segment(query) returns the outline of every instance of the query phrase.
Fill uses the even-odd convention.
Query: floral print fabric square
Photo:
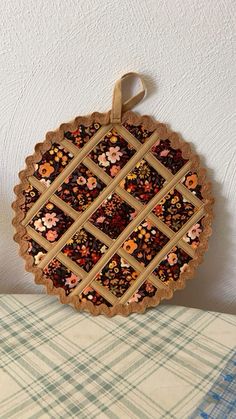
[[[187,222],[194,213],[195,209],[193,205],[184,198],[181,193],[176,190],[172,190],[162,199],[158,205],[154,208],[153,213],[158,217],[171,229],[176,232]]]
[[[44,276],[47,279],[51,279],[53,283],[54,287],[59,288],[59,287],[64,289],[66,295],[69,295],[72,290],[81,282],[81,279],[67,268],[59,261],[57,259],[53,259],[43,270]]]
[[[29,225],[36,230],[36,231],[50,242],[52,243],[58,241],[60,238],[73,222],[71,218],[58,208],[52,203],[48,202],[44,207],[42,207],[39,211],[33,218],[30,222]]]
[[[105,287],[117,297],[121,297],[138,276],[139,273],[132,268],[124,259],[122,259],[119,255],[115,254],[106,265],[99,274],[95,280]]]
[[[32,239],[29,237],[27,237],[28,243],[29,245],[28,250],[28,254],[32,256],[34,259],[34,265],[38,265],[46,254],[47,252],[45,249]]]
[[[87,272],[91,270],[96,263],[106,251],[108,248],[91,234],[84,229],[82,227],[66,244],[62,250],[62,252],[72,260],[74,261]]]
[[[79,125],[77,129],[74,131],[68,131],[64,133],[64,137],[78,147],[78,148],[82,148],[94,134],[98,131],[101,126],[99,123],[94,123],[87,127],[84,125]]]
[[[49,187],[50,185],[64,169],[69,162],[70,162],[73,157],[73,155],[62,146],[58,144],[54,143],[50,149],[43,156],[41,161],[37,164],[35,164],[35,171],[34,176],[39,180],[46,186]]]
[[[150,199],[151,199],[159,192],[163,185],[166,180],[154,170],[145,160],[141,160],[140,162],[136,164],[135,168],[126,176],[126,178],[121,181],[120,186],[144,204],[148,203]]]
[[[24,202],[21,206],[22,211],[26,213],[38,199],[40,196],[40,195],[39,191],[35,189],[32,185],[29,185],[28,188],[23,191],[24,198],[25,198]]]
[[[100,193],[105,187],[104,183],[100,180],[84,165],[80,164],[64,182],[58,189],[56,193],[60,198],[74,209],[79,212],[85,211],[94,200],[98,197]]]
[[[113,129],[108,133],[107,133],[102,141],[93,149],[89,155],[89,157],[103,169],[109,176],[114,177],[129,160],[134,154],[135,150],[119,135],[115,129]]]
[[[189,244],[193,249],[195,249],[199,246],[200,242],[200,235],[203,231],[203,222],[204,216],[202,219],[191,228],[183,238],[183,240]]]
[[[123,245],[123,249],[128,253],[135,257],[139,262],[142,266],[147,266],[149,263],[157,254],[168,241],[169,239],[154,226],[148,221],[145,221],[139,225],[130,236],[127,241],[125,241]]]
[[[188,264],[191,259],[192,258],[188,255],[181,249],[176,246],[175,246],[162,261],[159,265],[153,272],[153,274],[157,275],[161,281],[162,280],[164,282],[174,280],[172,281],[177,281],[179,278],[181,273],[186,271]]]
[[[182,157],[182,153],[180,149],[175,149],[171,147],[170,142],[167,138],[166,140],[158,140],[156,144],[152,147],[152,151],[155,157],[168,169],[173,173],[171,174],[176,174],[184,165],[188,161]]]
[[[127,226],[131,220],[135,217],[136,211],[128,204],[124,201],[115,193],[113,193],[104,201],[90,219],[91,224],[92,223],[106,234],[113,239],[117,238]]]

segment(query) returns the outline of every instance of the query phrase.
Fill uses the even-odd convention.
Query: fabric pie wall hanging
[[[147,307],[156,306],[161,300],[171,298],[175,290],[183,288],[187,279],[191,278],[203,257],[211,231],[212,205],[211,187],[206,178],[206,171],[200,166],[199,159],[191,150],[189,144],[180,139],[177,133],[170,131],[165,124],[158,122],[147,116],[140,116],[130,110],[145,96],[145,87],[142,79],[137,73],[127,73],[115,83],[111,112],[103,113],[95,112],[89,116],[77,117],[72,122],[63,124],[55,131],[47,133],[44,142],[36,145],[34,154],[26,158],[26,167],[19,175],[21,183],[15,187],[16,201],[12,204],[16,214],[13,223],[16,229],[15,240],[20,244],[20,253],[26,262],[26,269],[34,274],[36,283],[45,285],[48,293],[58,295],[62,304],[70,304],[79,310],[86,310],[94,314],[113,315],[144,311]],[[137,77],[142,85],[139,93],[123,103],[122,98],[122,80]]]

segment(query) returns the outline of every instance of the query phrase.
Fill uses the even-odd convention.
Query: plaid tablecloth
[[[134,314],[126,318],[118,316],[111,319],[103,317],[92,317],[88,314],[75,312],[73,308],[59,304],[56,298],[43,295],[1,295],[0,300],[0,418],[90,418],[156,418],[236,418],[235,390],[236,366],[235,350],[236,338],[236,316],[174,306],[162,305],[143,314]]]

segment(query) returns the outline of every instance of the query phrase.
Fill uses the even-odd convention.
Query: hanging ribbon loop
[[[133,108],[136,105],[145,97],[146,93],[146,88],[142,77],[138,73],[130,72],[123,75],[120,79],[116,81],[113,92],[113,97],[112,104],[111,115],[110,119],[111,123],[121,123],[122,113]],[[138,78],[141,84],[141,90],[134,96],[129,99],[123,103],[122,100],[122,81],[128,78]]]

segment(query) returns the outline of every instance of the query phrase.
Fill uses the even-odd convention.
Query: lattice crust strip
[[[163,282],[156,273],[157,268],[173,248],[178,247],[193,261],[199,258],[198,253],[184,238],[189,231],[204,217],[209,216],[210,212],[210,199],[203,201],[188,189],[183,181],[186,175],[194,169],[194,165],[199,170],[199,166],[188,147],[186,153],[188,158],[181,168],[174,174],[152,153],[151,149],[167,135],[166,128],[159,124],[151,122],[147,117],[139,118],[129,111],[125,120],[138,121],[135,126],[145,127],[146,121],[155,127],[147,139],[142,144],[123,124],[117,123],[117,117],[109,124],[102,125],[82,148],[79,148],[70,141],[64,137],[64,126],[61,134],[55,133],[52,138],[52,142],[57,141],[74,156],[71,160],[51,184],[47,187],[31,173],[26,179],[41,195],[27,212],[20,224],[25,227],[28,236],[45,249],[46,253],[36,268],[42,270],[52,262],[55,258],[73,273],[79,277],[80,281],[67,297],[63,297],[63,303],[79,296],[89,285],[113,307],[127,304],[131,298],[147,280],[157,289],[157,295],[168,295],[168,289],[174,289],[177,285]],[[103,190],[83,212],[78,212],[56,194],[57,190],[81,163],[95,175],[104,185]],[[110,195],[114,193],[135,210],[137,214],[114,240],[90,222],[92,216]],[[103,142],[106,136],[112,130],[121,136],[134,151],[133,155],[112,179],[90,156],[97,146]],[[145,219],[167,237],[167,242],[151,261],[145,266],[141,263],[123,247],[124,243]],[[67,243],[82,227],[107,247],[106,251],[90,270],[86,271],[69,257],[61,251]],[[131,171],[144,160],[165,180],[159,191],[145,204],[130,193],[121,185]],[[71,218],[73,222],[59,239],[58,241],[52,244],[34,229],[30,223],[39,211],[49,201]],[[138,277],[128,288],[119,299],[108,288],[96,280],[97,276],[103,269],[115,254],[122,258],[138,273]],[[157,216],[153,211],[172,190],[177,190],[183,197],[194,206],[194,211],[191,217],[176,232]],[[209,229],[205,228],[209,236]],[[103,120],[108,118],[103,115]],[[178,140],[176,145],[181,145]],[[78,128],[78,122],[74,128]]]

